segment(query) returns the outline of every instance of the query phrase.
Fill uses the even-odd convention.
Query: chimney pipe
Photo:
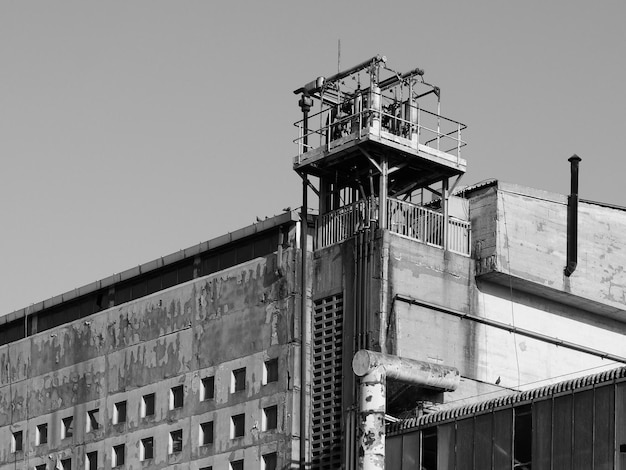
[[[564,272],[565,276],[569,277],[575,270],[577,266],[577,249],[578,227],[578,185],[579,163],[582,159],[575,154],[567,160],[571,163],[571,189],[568,197],[567,220],[567,263]]]

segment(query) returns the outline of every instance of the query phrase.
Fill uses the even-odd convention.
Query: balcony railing
[[[298,155],[294,162],[299,163],[306,157],[306,153],[318,148],[329,150],[353,139],[360,139],[365,135],[373,135],[382,140],[392,140],[398,144],[405,145],[416,150],[419,144],[444,152],[459,159],[461,155],[461,148],[467,144],[462,138],[462,131],[466,128],[465,124],[442,116],[436,112],[431,112],[409,103],[394,103],[386,96],[378,95],[382,105],[380,109],[366,106],[356,111],[349,100],[334,107],[328,107],[308,117],[308,132],[304,133],[304,124],[302,120],[295,123],[299,130],[299,135],[294,141],[298,146]],[[348,107],[349,112],[341,111]]]
[[[391,198],[387,198],[387,227],[390,231],[429,245],[447,249],[453,252],[465,255],[470,255],[470,223],[459,219],[449,217],[446,230],[442,213],[421,206]],[[318,220],[317,233],[317,248],[323,248],[347,240],[366,228],[378,222],[378,200],[374,198],[356,202],[320,216]],[[447,244],[444,244],[444,238],[447,233]]]

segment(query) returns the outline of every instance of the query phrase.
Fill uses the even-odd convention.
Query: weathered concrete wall
[[[579,203],[578,240],[578,266],[569,279],[563,272],[566,262],[567,232],[567,200],[565,196],[499,182],[497,187],[490,188],[487,192],[471,199],[471,217],[475,250],[478,261],[477,274],[490,277],[506,285],[509,281],[502,276],[511,276],[519,288],[540,295],[551,298],[619,319],[626,320],[626,252],[626,211],[587,203]]]
[[[44,463],[49,456],[65,458],[73,454],[74,468],[84,468],[83,451],[98,450],[99,468],[111,468],[112,445],[126,443],[126,468],[143,468],[139,458],[140,439],[149,436],[155,437],[155,455],[150,468],[164,468],[178,463],[190,469],[188,461],[198,459],[198,464],[222,466],[239,456],[258,461],[264,452],[278,452],[281,462],[291,459],[292,436],[298,434],[294,418],[300,386],[290,372],[298,368],[297,319],[293,293],[297,291],[298,251],[286,248],[280,261],[273,255],[251,261],[213,275],[191,281],[0,348],[0,464],[29,460],[29,469],[38,461]],[[263,407],[278,405],[278,430],[261,431]],[[263,385],[264,361],[276,357],[279,362],[279,382]],[[244,392],[230,393],[231,370],[246,366],[246,388]],[[230,439],[230,417],[245,412],[246,421],[244,438]],[[214,420],[215,443],[199,447],[199,424]],[[178,384],[184,385],[184,408],[169,411],[169,389]],[[215,375],[215,400],[199,400],[201,378]],[[169,431],[183,429],[183,452],[168,456]],[[140,418],[141,399],[147,393],[156,393],[155,417]],[[25,453],[10,454],[11,432],[23,429]],[[127,422],[122,424],[112,424],[114,403],[127,400]],[[86,412],[99,407],[100,429],[86,433]],[[60,434],[62,418],[74,416],[74,436],[62,440]],[[48,444],[35,446],[36,425],[48,423]]]
[[[567,374],[583,375],[591,369],[616,367],[616,364],[588,354],[567,349],[450,314],[444,310],[469,314],[626,357],[626,345],[623,341],[626,324],[560,302],[559,298],[551,299],[486,281],[475,282],[473,259],[450,253],[389,233],[389,274],[391,313],[388,330],[389,351],[395,355],[458,367],[463,378],[458,391],[446,395],[445,399],[448,403],[479,399],[504,387],[526,388],[561,379]],[[436,309],[392,299],[397,295],[434,305]],[[486,233],[492,226],[492,219],[484,223]],[[484,249],[493,250],[487,243]]]

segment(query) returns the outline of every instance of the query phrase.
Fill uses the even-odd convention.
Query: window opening
[[[274,358],[267,361],[265,361],[264,373],[263,382],[265,384],[276,382],[278,381],[278,359]]]
[[[212,444],[214,439],[213,430],[214,430],[213,425],[213,421],[200,424],[200,445],[205,445]]]
[[[184,392],[183,385],[179,385],[171,388],[170,391],[170,410],[178,409],[183,407],[184,397]]]
[[[273,430],[277,428],[277,404],[263,409],[263,425],[262,427],[263,431]]]
[[[97,470],[97,455],[98,455],[97,451],[92,451],[94,452],[88,452],[87,455],[86,466],[86,470]]]
[[[246,386],[246,368],[241,368],[236,370],[233,370],[231,380],[231,393],[245,390]]]
[[[99,409],[94,409],[87,412],[87,422],[86,431],[89,432],[97,430],[99,427]]]
[[[144,417],[153,416],[155,413],[155,394],[151,393],[143,396],[141,404],[141,416]]]
[[[125,444],[121,444],[113,447],[112,460],[112,466],[114,467],[118,467],[124,465],[125,461]]]
[[[267,454],[263,455],[262,462],[262,470],[276,470],[277,468],[277,452]]]
[[[240,414],[232,416],[231,421],[231,439],[232,439],[244,436],[245,432],[245,414]]]
[[[39,445],[46,444],[48,440],[47,435],[48,437],[48,427],[47,422],[43,424],[37,425],[36,430],[36,445]]]
[[[513,469],[530,470],[532,462],[532,411],[529,405],[514,408],[514,462]]]
[[[12,433],[11,450],[12,453],[19,452],[23,450],[23,431],[16,431]]]
[[[201,397],[201,401],[214,399],[214,376],[209,376],[211,377],[206,377],[202,379]]]
[[[244,470],[244,461],[242,458],[241,460],[233,461],[230,464],[230,469],[233,470]]]
[[[152,436],[147,438],[141,439],[140,456],[140,460],[145,461],[153,458],[154,454],[154,441]]]
[[[127,403],[126,401],[122,401],[117,403],[114,405],[114,410],[113,423],[115,424],[124,423],[126,420],[126,415]]]
[[[73,436],[73,417],[67,417],[62,419],[62,429],[61,438],[63,439],[68,438]]]
[[[177,453],[182,451],[183,445],[183,433],[182,428],[181,430],[177,430],[170,432],[169,441],[169,454]]]

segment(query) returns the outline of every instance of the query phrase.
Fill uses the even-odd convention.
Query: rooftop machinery
[[[455,183],[466,172],[466,162],[461,157],[461,149],[466,145],[460,136],[466,126],[460,122],[445,118],[440,113],[440,89],[424,80],[424,71],[418,68],[402,74],[389,68],[385,57],[378,55],[351,68],[328,77],[320,77],[293,91],[300,96],[299,104],[304,118],[296,123],[298,130],[298,154],[294,160],[294,168],[319,197],[319,219],[316,247],[321,248],[348,238],[361,228],[373,226],[394,231],[442,248],[465,253],[468,249],[469,235],[465,232],[450,239],[447,208],[450,178],[456,177]],[[438,217],[423,212],[425,191],[441,201],[437,208]],[[309,180],[310,176],[319,179],[317,187]],[[339,216],[343,221],[338,228],[336,223]]]

